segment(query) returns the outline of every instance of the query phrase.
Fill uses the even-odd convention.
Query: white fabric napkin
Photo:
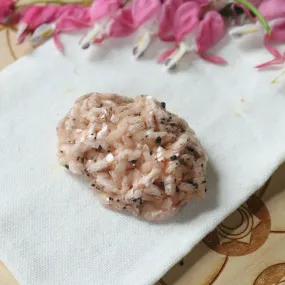
[[[246,50],[232,42],[219,52],[231,63],[226,67],[216,67],[197,58],[186,58],[179,72],[171,74],[162,71],[162,66],[155,64],[156,45],[149,50],[144,59],[136,64],[131,58],[131,46],[122,40],[92,50],[82,51],[78,48],[78,36],[64,36],[65,56],[61,55],[50,42],[5,69],[0,76],[0,258],[12,272],[21,285],[145,285],[154,283],[173,265],[192,249],[194,245],[261,186],[285,157],[285,108],[284,83],[271,85],[271,79],[276,75],[276,71],[258,72],[253,69],[254,65],[270,58],[264,50]],[[102,207],[85,181],[70,175],[65,169],[58,167],[55,154],[57,142],[55,130],[57,122],[69,109],[76,97],[89,91],[110,92],[131,96],[142,94],[147,94],[167,103],[167,108],[185,118],[196,131],[209,155],[208,180],[208,191],[205,199],[191,202],[175,217],[165,223],[149,223],[122,213],[115,212]]]

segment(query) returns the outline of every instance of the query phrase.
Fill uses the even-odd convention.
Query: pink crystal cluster
[[[63,48],[58,34],[71,32],[82,29],[88,29],[80,42],[81,49],[86,49],[95,44],[99,44],[111,37],[115,38],[128,36],[138,30],[140,37],[132,52],[135,58],[142,57],[155,38],[163,42],[172,42],[173,46],[158,56],[158,63],[164,63],[168,70],[174,69],[186,53],[196,53],[204,60],[217,64],[224,64],[227,62],[223,58],[212,54],[209,50],[222,39],[228,30],[232,36],[242,37],[259,31],[263,32],[265,48],[273,55],[273,60],[256,66],[262,68],[275,64],[285,64],[285,53],[281,53],[276,47],[275,43],[285,43],[285,0],[248,0],[259,10],[270,25],[271,33],[267,34],[260,22],[253,16],[246,7],[234,0],[134,0],[130,1],[118,0],[95,0],[90,7],[74,4],[60,6],[48,4],[44,5],[31,5],[21,9],[16,9],[14,0],[0,0],[0,24],[18,24],[17,42],[21,43],[29,36],[33,44],[37,45],[52,36],[57,47],[61,52]],[[222,12],[227,6],[232,10],[235,27],[229,27],[229,21]],[[239,7],[246,16],[246,23],[239,23],[235,7]]]

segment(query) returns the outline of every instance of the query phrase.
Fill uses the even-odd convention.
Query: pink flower
[[[54,5],[46,5],[44,6],[30,6],[26,8],[23,12],[23,15],[21,19],[18,27],[17,38],[17,42],[18,44],[24,41],[26,37],[29,33],[34,32],[37,28],[43,24],[48,23],[50,23],[56,20],[59,7]]]
[[[188,2],[179,6],[175,14],[173,26],[174,38],[176,42],[176,46],[162,53],[158,59],[158,63],[166,61],[166,65],[167,69],[172,69],[176,67],[177,63],[190,49],[187,44],[182,42],[183,38],[187,35],[191,33],[195,28],[197,28],[200,21],[200,16],[202,12],[202,9],[200,5],[194,2]],[[193,46],[193,35],[187,38],[190,42],[190,46]]]
[[[260,3],[259,10],[264,16],[267,20],[271,20],[279,18],[285,17],[285,5],[284,0],[264,0],[261,4]]]
[[[274,59],[259,65],[255,68],[262,68],[270,66],[277,64],[284,64],[285,58],[278,50],[278,49],[273,46],[272,47],[272,43],[285,43],[285,9],[284,0],[265,0],[260,4],[259,9],[266,19],[270,21],[269,23],[271,27],[271,35],[265,34],[264,37],[264,44],[266,48],[274,57]]]
[[[163,41],[175,41],[174,29],[175,21],[175,17],[177,9],[183,4],[190,1],[184,0],[169,0],[165,1],[161,9],[160,15],[159,28],[158,34],[159,38]],[[198,4],[200,8],[202,8],[206,6],[210,3],[210,0],[192,0],[193,3]]]
[[[0,0],[0,24],[14,23],[15,15],[14,13],[15,9],[15,2],[12,0]]]
[[[160,0],[134,0],[132,4],[132,13],[134,21],[137,27],[138,26],[139,26],[156,16],[156,15],[159,11],[161,4]]]
[[[262,0],[264,1],[255,0],[250,2],[256,3],[256,7],[259,7],[258,10],[268,22],[268,26],[271,28],[274,24],[276,19],[282,18],[285,17],[285,5],[284,0]],[[256,19],[252,17],[249,11],[245,8],[243,8],[247,14],[249,18],[251,18],[253,23],[247,24],[243,26],[232,29],[230,33],[234,36],[241,37],[241,36],[254,33],[258,31],[264,30],[264,26],[260,21],[256,21]],[[243,7],[241,4],[237,3],[234,5],[238,6]]]
[[[58,37],[59,33],[66,33],[75,31],[86,28],[91,27],[91,21],[89,11],[89,9],[85,7],[82,7],[78,5],[71,5],[70,4],[69,9],[63,9],[61,10],[62,14],[61,14],[56,22],[54,32],[53,34],[56,47],[61,51],[63,51],[63,48]]]
[[[92,22],[94,24],[92,29],[84,36],[80,44],[81,48],[85,49],[89,47],[91,43],[96,42],[102,42],[108,35],[108,30],[113,20],[113,18],[120,8],[122,4],[122,0],[95,0],[89,10],[89,14]]]
[[[122,3],[120,0],[95,0],[89,9],[89,12],[91,20],[94,22],[106,17],[113,15],[120,7]]]
[[[118,11],[118,13],[113,17],[113,21],[111,23],[109,27],[109,31],[108,35],[111,37],[123,37],[128,36],[133,33],[136,29],[136,26],[133,17],[132,12],[130,7],[126,7]]]
[[[285,42],[285,37],[284,33],[285,29],[284,25],[285,15],[285,6],[284,0],[264,0],[258,2],[259,6],[259,12],[269,21],[268,24],[271,30],[271,34],[264,33],[264,44],[266,48],[274,57],[274,59],[268,62],[256,66],[257,68],[261,68],[269,66],[275,64],[283,63],[283,57],[277,49],[273,45],[272,47],[272,42]],[[243,26],[234,28],[230,32],[230,34],[240,37],[244,35],[255,33],[264,30],[264,28],[260,22],[255,23],[247,24]]]
[[[109,37],[115,37],[113,38],[124,37],[128,36],[131,34],[136,30],[136,26],[134,25],[134,21],[133,21],[131,9],[127,7],[128,8],[120,9],[116,15],[114,15],[108,26],[108,29],[105,34],[95,39],[93,42],[99,44],[97,43],[102,43],[103,41]]]
[[[183,4],[183,0],[168,0],[166,1],[165,1],[161,8],[160,17],[158,27],[158,35],[161,40],[166,41],[175,41],[174,28],[175,15],[177,10],[179,6]]]
[[[140,38],[138,42],[133,49],[133,55],[137,58],[141,57],[144,53],[150,44],[154,36],[156,36],[159,19],[160,12],[161,8],[161,4],[160,0],[134,0],[132,4],[132,16],[134,20],[135,25],[137,28],[141,26],[144,30],[143,34]]]
[[[261,4],[263,2],[267,0],[251,0],[248,2],[251,2],[254,6],[258,8]]]
[[[285,4],[283,0],[267,0],[262,3],[261,4],[259,8],[260,12],[267,18],[265,19],[271,20],[272,30],[270,35],[265,34],[264,41],[265,46],[270,53],[274,56],[275,56],[275,60],[279,61],[281,55],[278,50],[271,45],[271,42],[279,42],[284,43],[285,41],[285,29],[284,20],[279,21],[281,18],[285,19]]]
[[[257,66],[257,68],[261,68],[275,64],[284,63],[284,58],[276,48],[271,45],[272,42],[285,43],[285,6],[283,0],[267,0],[260,4],[259,10],[268,20],[272,20],[272,24],[271,35],[265,35],[264,40],[264,44],[267,49],[275,58],[271,61]]]
[[[180,6],[176,12],[175,17],[174,28],[175,38],[177,42],[180,42],[197,27],[200,21],[200,17],[202,13],[202,7],[198,4],[195,2],[190,1],[185,3]]]
[[[201,6],[201,7],[205,7],[211,3],[211,0],[192,0],[195,2]]]
[[[271,42],[280,43],[284,43],[285,41],[285,18],[276,21],[271,30],[271,35],[266,35],[265,34],[264,43],[267,49],[274,57],[274,59],[272,60],[256,66],[256,68],[262,68],[270,66],[277,64],[284,64],[285,62],[285,54],[281,55],[281,53],[276,48],[271,45]]]
[[[210,62],[217,64],[224,64],[227,62],[222,58],[210,55],[206,55],[207,51],[218,43],[223,37],[225,33],[225,28],[224,21],[220,14],[215,11],[209,11],[201,22],[198,30],[196,38],[197,52],[202,58]]]
[[[55,44],[60,51],[64,50],[62,46],[59,39],[59,33],[66,32],[71,32],[91,26],[90,21],[89,10],[87,7],[83,7],[79,5],[69,4],[71,5],[67,5],[59,7],[55,10],[53,21],[47,21],[43,24],[37,27],[34,32],[31,40],[34,45],[37,45],[49,37],[53,35]]]
[[[208,5],[210,0],[165,0],[162,5],[161,2],[157,0],[150,0],[146,1],[142,0],[136,0],[133,5],[133,17],[137,26],[141,26],[144,31],[142,37],[140,37],[139,41],[133,49],[133,55],[137,58],[141,57],[147,49],[152,41],[154,37],[159,37],[163,41],[175,41],[175,33],[174,29],[175,25],[175,17],[176,13],[180,6],[185,7],[185,12],[187,12],[187,7],[190,8],[194,5],[199,10]]]
[[[215,11],[208,11],[202,20],[200,20],[202,11],[202,7],[195,2],[191,1],[183,4],[179,7],[175,15],[174,31],[177,44],[176,47],[163,53],[157,61],[161,62],[165,61],[166,68],[169,70],[175,68],[185,54],[191,52],[197,52],[200,56],[202,58],[213,63],[220,64],[226,63],[224,59],[214,56],[206,55],[206,52],[218,42],[224,35],[225,31],[225,27],[223,19],[219,13]]]

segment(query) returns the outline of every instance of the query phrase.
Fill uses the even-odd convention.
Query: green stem
[[[271,34],[271,31],[269,25],[267,21],[257,8],[252,4],[246,0],[234,0],[234,1],[243,5],[247,8],[257,17],[261,24],[262,24],[269,35]]]

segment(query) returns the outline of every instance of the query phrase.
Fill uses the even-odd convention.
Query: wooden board
[[[285,163],[277,170],[267,184],[254,195],[243,205],[229,217],[192,250],[182,261],[171,269],[156,285],[272,285],[285,284],[285,190]],[[15,43],[15,31],[11,28],[0,26],[0,70],[21,56],[32,50],[29,44],[24,44],[18,47]],[[0,285],[20,285],[13,277],[4,264],[0,263]]]

